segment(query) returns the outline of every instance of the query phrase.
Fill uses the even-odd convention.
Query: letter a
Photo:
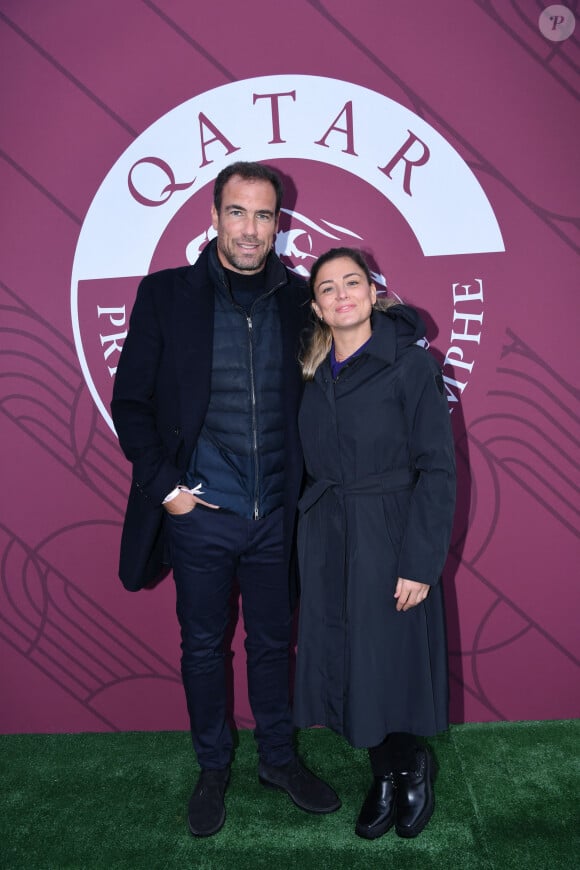
[[[326,143],[326,139],[333,130],[347,135],[347,147],[343,149],[343,153],[351,154],[358,157],[354,149],[354,137],[352,101],[348,101],[322,137],[314,143],[325,147],[329,147]],[[346,123],[346,127],[338,127],[337,124],[342,115],[345,115]]]
[[[199,116],[200,133],[201,147],[203,158],[200,168],[214,161],[207,159],[205,150],[206,146],[215,141],[219,141],[224,145],[227,155],[241,149],[232,144],[204,114],[200,112]],[[203,128],[204,124],[215,136],[205,141],[203,137]]]

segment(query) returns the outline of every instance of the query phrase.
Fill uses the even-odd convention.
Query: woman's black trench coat
[[[301,499],[298,544],[302,584],[294,709],[297,726],[326,725],[347,738],[356,747],[376,746],[391,732],[400,730],[428,737],[448,727],[447,657],[442,589],[439,580],[449,546],[455,499],[455,462],[448,407],[440,370],[430,353],[414,343],[423,335],[424,326],[414,310],[400,304],[385,312],[373,312],[373,335],[363,354],[344,369],[333,383],[328,359],[318,368],[314,380],[306,385],[299,421],[309,483]],[[406,612],[397,612],[394,594],[398,576],[432,585],[427,600]]]

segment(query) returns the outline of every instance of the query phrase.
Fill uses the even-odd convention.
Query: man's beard
[[[252,259],[238,257],[227,248],[218,243],[218,248],[221,253],[229,265],[240,271],[247,272],[259,271],[264,265],[269,253],[262,248],[256,253]]]

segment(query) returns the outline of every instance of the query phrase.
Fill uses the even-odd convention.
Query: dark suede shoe
[[[396,788],[397,788],[395,825],[397,835],[406,838],[412,838],[417,836],[426,826],[433,813],[434,807],[433,781],[434,777],[434,766],[431,754],[427,748],[417,748],[415,755],[415,763],[412,769],[394,772]]]
[[[189,802],[188,816],[189,828],[193,836],[209,836],[218,832],[222,827],[225,821],[225,812],[224,797],[229,778],[229,768],[222,769],[206,769],[202,770],[194,791]]]
[[[340,808],[341,802],[334,790],[311,772],[296,758],[284,766],[270,766],[260,762],[258,772],[260,781],[264,786],[281,790],[286,792],[298,807],[308,812],[321,814],[334,812]]]
[[[375,777],[362,807],[354,830],[358,836],[368,839],[375,839],[386,833],[393,825],[395,821],[396,805],[396,789],[392,773]]]

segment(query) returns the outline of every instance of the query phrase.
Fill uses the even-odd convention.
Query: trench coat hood
[[[404,304],[397,304],[384,311],[374,309],[371,316],[372,336],[364,352],[391,366],[403,351],[416,343],[425,336],[426,327],[422,319],[416,310]],[[318,369],[314,378],[320,382],[327,381],[329,374],[329,356]]]
[[[371,319],[373,334],[367,349],[368,353],[390,364],[394,362],[402,350],[414,344],[424,337],[426,329],[425,325],[419,314],[412,308],[403,304],[397,304],[384,311],[374,310]]]

